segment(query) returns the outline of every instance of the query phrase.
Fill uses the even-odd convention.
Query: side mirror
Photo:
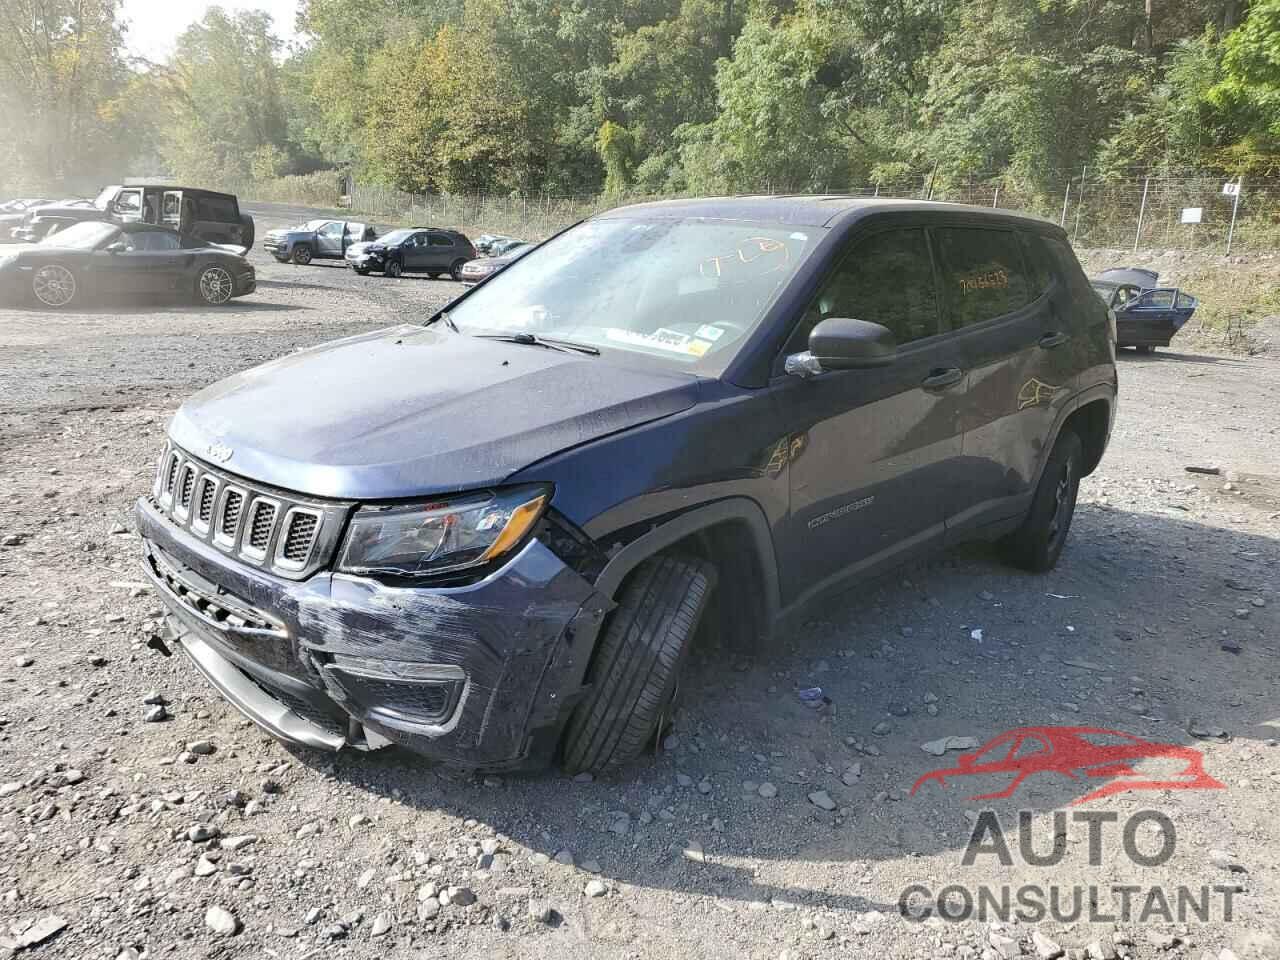
[[[824,370],[862,369],[886,366],[892,363],[896,356],[897,344],[893,333],[883,325],[862,320],[843,318],[829,318],[818,323],[811,332],[809,339],[809,351]]]
[[[129,249],[128,245],[123,241],[115,241],[104,248],[105,252],[112,255],[117,255],[127,252]]]

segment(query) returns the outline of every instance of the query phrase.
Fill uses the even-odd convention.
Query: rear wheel
[[[464,259],[458,259],[451,265],[450,274],[454,281],[461,281],[462,275],[462,270],[466,262]]]
[[[313,256],[313,252],[311,248],[308,244],[299,244],[293,248],[291,257],[292,261],[295,265],[305,266],[312,262]]]
[[[61,264],[53,263],[37,267],[32,276],[32,292],[36,299],[45,306],[57,309],[70,305],[74,300],[78,291],[77,279],[70,269]]]
[[[384,270],[385,276],[391,278],[399,278],[403,272],[401,264],[397,261],[393,260],[387,260]]]
[[[234,282],[232,276],[224,267],[217,265],[211,265],[203,270],[199,276],[197,283],[197,294],[204,303],[211,305],[222,305],[229,301],[234,293]]]
[[[1047,572],[1055,566],[1062,551],[1074,515],[1083,458],[1083,446],[1077,434],[1068,427],[1062,430],[1045,466],[1029,512],[1021,527],[1002,542],[1009,563],[1033,572]]]
[[[638,757],[652,738],[675,693],[678,675],[686,652],[708,606],[714,584],[714,568],[703,560],[671,555],[650,558],[635,569],[620,592],[617,605],[604,628],[587,675],[589,690],[569,721],[564,740],[564,766],[572,772],[602,772],[622,765]]]

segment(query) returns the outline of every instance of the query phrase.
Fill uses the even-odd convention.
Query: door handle
[[[922,381],[921,386],[927,390],[943,389],[960,381],[964,373],[958,368],[936,368]]]
[[[1070,338],[1068,334],[1060,332],[1053,332],[1043,335],[1038,342],[1038,346],[1043,349],[1053,349],[1067,342]]]

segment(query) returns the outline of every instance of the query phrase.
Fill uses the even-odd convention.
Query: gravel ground
[[[329,338],[423,316],[457,291],[448,281],[360,279],[336,266],[282,267],[258,254],[259,294],[219,310],[156,303],[66,314],[0,309],[0,891],[0,954],[86,958],[324,957],[894,957],[1131,956],[1276,956],[1280,951],[1280,762],[1276,648],[1280,591],[1280,362],[1265,356],[1244,360],[1179,350],[1123,358],[1120,418],[1103,467],[1085,483],[1070,542],[1057,571],[1042,578],[1010,572],[986,549],[966,548],[845,595],[761,652],[723,647],[695,651],[673,733],[662,750],[614,780],[581,782],[557,774],[481,779],[394,753],[332,756],[289,752],[226,707],[186,663],[148,648],[160,606],[142,582],[130,505],[149,484],[168,415],[194,389],[250,364]],[[1071,806],[1107,780],[1039,773],[1007,800],[971,800],[1010,781],[971,776],[908,792],[919,775],[956,762],[921,746],[952,735],[986,741],[1015,726],[1088,725],[1194,748],[1224,790],[1137,789]],[[911,884],[969,889],[1055,885],[1068,915],[1074,886],[1093,887],[1102,915],[1118,910],[1113,884],[1136,886],[1130,919],[1052,917],[1037,925],[903,918],[898,900]],[[1160,828],[1129,818],[1145,810],[1166,814],[1177,836],[1164,863],[1144,867],[1124,852],[1122,829],[1131,822],[1140,852],[1159,848]],[[1166,918],[1149,898],[1213,886],[1209,920]],[[1005,828],[1009,864],[989,850],[963,863],[971,834],[988,808]],[[1096,857],[1077,812],[1107,814]],[[260,234],[294,211],[257,208]],[[1019,849],[1018,811],[1028,813],[1030,850]],[[818,685],[827,700],[814,709],[797,692]],[[1030,861],[1057,847],[1061,861],[1048,867]]]

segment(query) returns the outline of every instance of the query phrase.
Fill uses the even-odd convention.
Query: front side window
[[[1142,296],[1133,306],[1140,308],[1149,308],[1168,309],[1173,307],[1175,295],[1174,290],[1154,290]]]
[[[836,317],[862,320],[880,324],[891,330],[900,345],[939,333],[939,315],[930,254],[923,229],[904,229],[884,232],[861,240],[834,270],[807,311],[788,351],[806,350],[809,333],[822,320]]]
[[[141,191],[131,190],[126,191],[121,191],[116,198],[115,203],[115,210],[122,214],[130,214],[139,212],[141,209]]]
[[[527,333],[655,358],[667,363],[714,375],[726,367],[812,250],[824,228],[697,218],[605,218],[586,221],[531,251],[451,307],[448,315],[464,333],[509,335]]]
[[[326,224],[319,231],[319,236],[327,239],[336,240],[341,238],[343,232],[344,226],[341,222],[331,222]]]
[[[949,307],[953,328],[962,328],[997,318],[1018,310],[1030,301],[1023,257],[1017,234],[1011,231],[976,228],[955,228],[947,227],[934,230],[939,258],[940,277]]]
[[[113,224],[99,221],[92,221],[73,224],[56,233],[56,239],[48,236],[41,242],[50,246],[88,250],[97,249],[124,238],[121,230]]]

